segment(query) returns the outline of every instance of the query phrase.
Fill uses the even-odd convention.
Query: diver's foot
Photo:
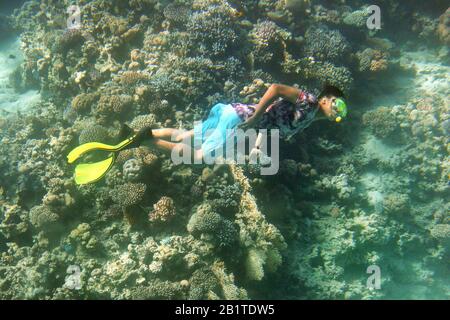
[[[151,128],[149,127],[145,127],[139,130],[140,131],[135,131],[128,127],[131,131],[131,134],[128,134],[123,140],[130,138],[132,139],[131,143],[130,143],[125,147],[121,150],[136,148],[140,147],[143,142],[149,140],[153,140],[153,133]],[[125,127],[125,131],[129,131],[126,129]]]
[[[134,130],[127,125],[126,124],[122,124],[119,132],[118,137],[119,142],[124,140],[130,136],[134,134]]]

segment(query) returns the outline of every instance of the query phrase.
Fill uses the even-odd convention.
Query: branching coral
[[[163,195],[153,207],[153,211],[150,212],[149,217],[149,221],[153,223],[162,223],[170,221],[174,216],[175,216],[176,212],[173,199],[169,197]]]
[[[239,212],[236,216],[236,222],[240,229],[240,242],[247,250],[247,256],[246,273],[248,278],[254,280],[261,280],[264,275],[264,271],[274,271],[281,265],[281,256],[280,251],[286,249],[286,244],[283,237],[277,228],[273,225],[268,223],[258,208],[254,197],[251,193],[250,183],[244,174],[242,168],[234,165],[230,165],[231,172],[236,182],[240,184],[243,190],[240,205]]]
[[[211,6],[206,10],[195,12],[193,15],[187,26],[187,31],[191,34],[190,45],[192,49],[204,55],[213,57],[222,56],[226,54],[237,45],[239,37],[237,29],[232,17],[226,8],[222,6]]]
[[[187,225],[187,229],[190,233],[195,234],[208,233],[213,234],[218,231],[222,220],[220,215],[213,211],[209,204],[206,203],[199,206],[191,217]]]
[[[46,230],[47,230],[55,226],[55,224],[59,219],[59,218],[58,214],[54,213],[50,208],[46,206],[40,205],[41,206],[36,206],[30,209],[30,221],[32,225],[39,229]]]
[[[249,34],[255,47],[254,56],[256,61],[260,62],[262,64],[273,62],[277,62],[282,60],[286,44],[285,45],[285,41],[289,39],[291,35],[280,28],[272,21],[263,21],[256,24]]]
[[[310,28],[306,31],[305,38],[305,53],[310,56],[322,61],[337,62],[343,60],[350,49],[348,41],[344,37],[338,30],[331,30],[324,26],[319,28],[315,27]]]
[[[130,206],[135,205],[142,201],[147,187],[144,183],[133,183],[129,182],[122,185],[118,185],[115,189],[111,190],[110,194],[113,199],[113,201],[122,206],[122,207],[126,207]]]

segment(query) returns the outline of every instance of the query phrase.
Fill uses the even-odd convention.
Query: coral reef
[[[450,163],[448,159],[450,124],[448,100],[448,76],[449,10],[441,0],[411,1],[407,5],[389,0],[382,0],[382,30],[367,29],[367,4],[362,1],[324,1],[294,0],[264,1],[188,0],[165,1],[147,0],[112,1],[80,0],[82,28],[67,28],[67,1],[29,0],[9,18],[0,17],[0,38],[12,29],[18,30],[23,57],[12,57],[0,47],[0,62],[18,61],[15,71],[0,80],[0,102],[27,97],[29,90],[38,90],[41,100],[24,111],[0,109],[0,299],[8,299],[332,299],[444,299],[448,297],[449,224],[448,211]],[[260,176],[261,165],[175,166],[167,156],[145,146],[121,151],[106,178],[93,185],[76,186],[73,180],[73,166],[66,163],[67,153],[78,144],[93,141],[113,143],[121,123],[128,123],[132,129],[168,127],[191,129],[194,120],[201,120],[215,102],[256,103],[271,84],[276,82],[301,87],[317,93],[325,82],[339,86],[348,96],[349,117],[340,124],[317,121],[292,141],[280,144],[280,170],[276,176]],[[380,266],[382,274],[382,290],[370,290],[366,285],[369,265]],[[73,289],[73,270],[78,270],[81,288]],[[15,97],[2,92],[15,89]]]

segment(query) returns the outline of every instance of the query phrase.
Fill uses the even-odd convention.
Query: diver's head
[[[347,115],[347,107],[344,99],[344,95],[342,91],[336,87],[331,85],[325,85],[323,89],[318,97],[318,102],[321,109],[327,118],[332,121],[339,122]]]

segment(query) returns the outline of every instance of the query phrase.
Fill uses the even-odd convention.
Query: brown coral
[[[98,95],[94,93],[83,93],[76,96],[75,97],[72,101],[71,105],[73,110],[78,113],[82,113],[87,111],[90,110],[91,106],[95,103],[98,98]]]
[[[172,198],[165,196],[164,196],[153,206],[154,210],[150,212],[149,217],[150,222],[155,223],[160,223],[169,221],[174,217],[176,212],[175,209],[174,202]]]
[[[440,16],[439,21],[437,32],[439,39],[445,44],[450,45],[450,8],[449,8]]]
[[[121,84],[127,86],[133,86],[142,81],[147,80],[149,79],[149,75],[145,73],[136,71],[125,71],[119,76],[118,81]]]
[[[107,118],[115,114],[120,115],[129,108],[132,104],[132,100],[131,96],[125,95],[102,95],[99,101],[97,106],[96,111],[97,116]]]

